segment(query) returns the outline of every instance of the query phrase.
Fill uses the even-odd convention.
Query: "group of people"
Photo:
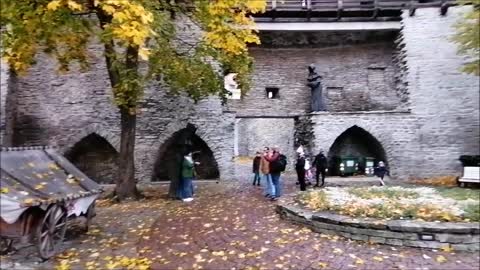
[[[281,184],[280,177],[286,166],[286,157],[280,153],[278,147],[271,148],[265,147],[263,152],[257,152],[253,162],[253,170],[254,176],[253,181],[253,185],[260,186],[261,180],[263,180],[265,184],[265,188],[264,195],[274,201],[281,196]],[[328,171],[328,160],[322,149],[315,157],[310,167],[310,161],[307,159],[302,147],[297,150],[297,157],[295,165],[295,170],[297,174],[298,183],[301,191],[306,191],[307,185],[311,184],[309,180],[313,174],[310,169],[314,168],[315,179],[316,183],[313,187],[323,187],[325,184],[325,178]],[[389,172],[383,161],[379,161],[378,165],[374,170],[374,174],[379,177],[380,184],[384,186],[385,184],[383,180],[385,175],[389,175]]]
[[[300,148],[297,152],[298,157],[296,161],[295,168],[297,175],[298,182],[300,186],[300,191],[305,191],[307,186],[306,175],[310,174],[309,169],[311,168],[308,163],[308,161],[305,156],[304,150]],[[322,150],[316,155],[312,165],[315,169],[315,177],[316,183],[314,187],[323,187],[325,184],[325,177],[328,170],[328,164],[327,159]],[[321,178],[321,184],[319,183]]]
[[[286,170],[287,161],[286,157],[281,153],[278,147],[269,148],[271,147],[265,147],[262,152],[257,152],[255,157],[253,161],[253,170],[254,176],[253,185],[261,186],[260,185],[262,179],[265,184],[264,193],[265,197],[273,201],[277,200],[282,194],[281,173]]]

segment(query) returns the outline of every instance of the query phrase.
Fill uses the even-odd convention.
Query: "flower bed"
[[[314,211],[332,211],[344,215],[355,217],[369,217],[389,220],[392,219],[411,219],[427,221],[451,221],[456,222],[467,221],[480,221],[480,216],[479,203],[480,192],[473,192],[469,191],[468,196],[450,196],[451,192],[439,191],[436,189],[428,187],[414,187],[410,188],[391,186],[393,187],[365,187],[350,188],[328,187],[324,189],[311,191],[299,194],[295,200],[305,207]]]

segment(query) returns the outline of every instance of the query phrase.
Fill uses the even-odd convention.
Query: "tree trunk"
[[[136,199],[140,196],[136,187],[136,182],[134,176],[134,150],[135,142],[136,120],[136,115],[130,113],[128,109],[124,108],[120,108],[121,120],[121,142],[119,158],[119,164],[117,182],[115,190],[115,194],[119,200],[123,200],[127,198],[132,198]]]

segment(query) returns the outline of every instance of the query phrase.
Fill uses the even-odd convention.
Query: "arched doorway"
[[[328,152],[329,166],[329,175],[344,175],[365,174],[365,169],[372,165],[376,166],[380,160],[381,161],[387,162],[387,158],[384,150],[380,142],[366,130],[355,125],[349,128],[340,135],[334,142]],[[345,167],[347,162],[353,162],[355,169],[348,170],[348,173],[344,173],[340,168],[341,164]]]
[[[197,165],[195,169],[197,175],[196,179],[215,179],[219,178],[219,172],[217,163],[211,150],[205,141],[202,140],[199,136],[195,134],[192,139],[191,143],[194,154],[193,159],[201,164]],[[167,165],[171,164],[170,159],[176,155],[180,150],[178,142],[179,139],[183,130],[180,130],[172,135],[160,148],[157,157],[154,167],[152,178],[152,181],[169,181]]]
[[[118,166],[118,153],[107,140],[95,133],[92,133],[82,139],[69,150],[65,153],[65,157],[90,178],[100,184],[115,184],[115,176]]]

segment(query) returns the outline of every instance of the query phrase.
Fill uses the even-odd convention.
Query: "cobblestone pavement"
[[[341,238],[314,233],[304,228],[279,219],[274,210],[276,202],[271,202],[265,199],[260,188],[245,182],[225,182],[218,184],[214,182],[198,182],[194,201],[187,203],[169,200],[166,196],[168,185],[158,185],[145,188],[146,200],[113,204],[103,200],[98,203],[97,214],[90,232],[85,235],[78,226],[72,226],[62,247],[64,251],[54,258],[45,262],[39,261],[35,247],[21,248],[15,253],[1,257],[0,269],[124,269],[143,269],[151,264],[152,269],[250,269],[383,269],[479,269],[479,255],[474,253],[461,253],[409,248],[396,248],[353,241]],[[329,179],[326,184],[335,185],[372,184],[372,179]],[[293,179],[286,177],[286,193],[290,193],[296,189]],[[245,174],[237,179],[249,179],[251,175]]]
[[[148,239],[143,238],[139,246],[147,251],[147,256],[153,260],[153,269],[307,269],[462,269],[479,269],[479,254],[473,253],[449,252],[434,250],[377,245],[314,233],[307,229],[280,219],[274,211],[276,203],[263,198],[261,188],[252,186],[248,183],[233,185],[223,193],[204,195],[201,187],[193,202],[185,203],[179,202],[161,213],[157,220],[153,225]],[[291,178],[286,187],[287,193],[296,189]]]

